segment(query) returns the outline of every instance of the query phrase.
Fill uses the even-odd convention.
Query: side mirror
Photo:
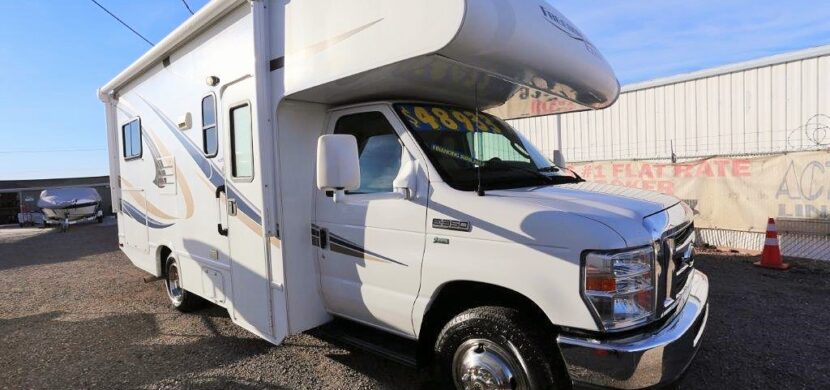
[[[397,176],[393,181],[393,187],[394,191],[405,199],[412,199],[415,195],[417,188],[417,173],[415,161],[405,149],[402,154],[402,164]]]
[[[338,195],[342,195],[344,191],[358,189],[360,185],[360,171],[358,149],[356,139],[353,135],[324,135],[318,138],[316,175],[317,187],[323,191],[334,191],[336,203]]]
[[[566,167],[566,161],[564,156],[561,150],[554,150],[553,153],[553,162],[556,166],[564,168]]]

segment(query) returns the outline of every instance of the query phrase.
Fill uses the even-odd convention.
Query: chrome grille
[[[675,249],[672,258],[669,260],[673,263],[674,273],[672,280],[671,288],[669,295],[671,299],[676,299],[678,294],[685,286],[694,264],[694,225],[690,224],[675,237]]]
[[[695,232],[693,222],[667,231],[660,242],[659,263],[659,271],[657,275],[658,291],[657,298],[658,316],[662,316],[672,312],[678,301],[678,296],[686,285],[694,265],[694,248]]]

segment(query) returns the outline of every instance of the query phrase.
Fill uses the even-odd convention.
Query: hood
[[[576,214],[604,224],[621,235],[628,245],[638,245],[651,241],[643,222],[646,217],[661,212],[681,202],[673,196],[639,189],[596,183],[583,182],[574,184],[491,191],[486,193],[505,197],[522,199],[545,207]]]

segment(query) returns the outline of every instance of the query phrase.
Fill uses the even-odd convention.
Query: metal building
[[[828,149],[830,145],[830,45],[624,86],[619,100],[609,109],[513,120],[512,124],[551,158],[554,150],[560,149],[569,163],[577,163],[628,160],[671,161],[678,161],[715,156],[753,156]],[[793,225],[790,239],[782,238],[782,246],[790,246],[789,255],[830,258],[830,215],[826,220],[812,221],[809,228]],[[764,234],[712,229],[700,232],[704,240],[715,245],[751,249],[761,249]],[[807,242],[808,249],[799,249],[796,241]],[[804,235],[803,239],[795,240],[796,235]]]

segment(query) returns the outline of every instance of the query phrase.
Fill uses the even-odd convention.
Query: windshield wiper
[[[575,177],[558,175],[552,176],[547,175],[541,172],[558,172],[562,169],[554,166],[545,167],[536,169],[536,170],[528,168],[511,165],[499,160],[491,161],[484,164],[485,168],[489,164],[495,167],[501,167],[533,174],[535,176],[544,178],[548,183],[553,184],[577,183],[586,181],[575,172],[569,169],[569,171],[573,173]]]
[[[547,181],[552,183],[556,181],[554,178],[545,174],[539,169],[533,169],[511,165],[504,162],[500,160],[491,160],[484,163],[484,167],[490,166],[502,168],[506,168],[512,170],[524,172],[532,174],[535,176],[545,179]]]

